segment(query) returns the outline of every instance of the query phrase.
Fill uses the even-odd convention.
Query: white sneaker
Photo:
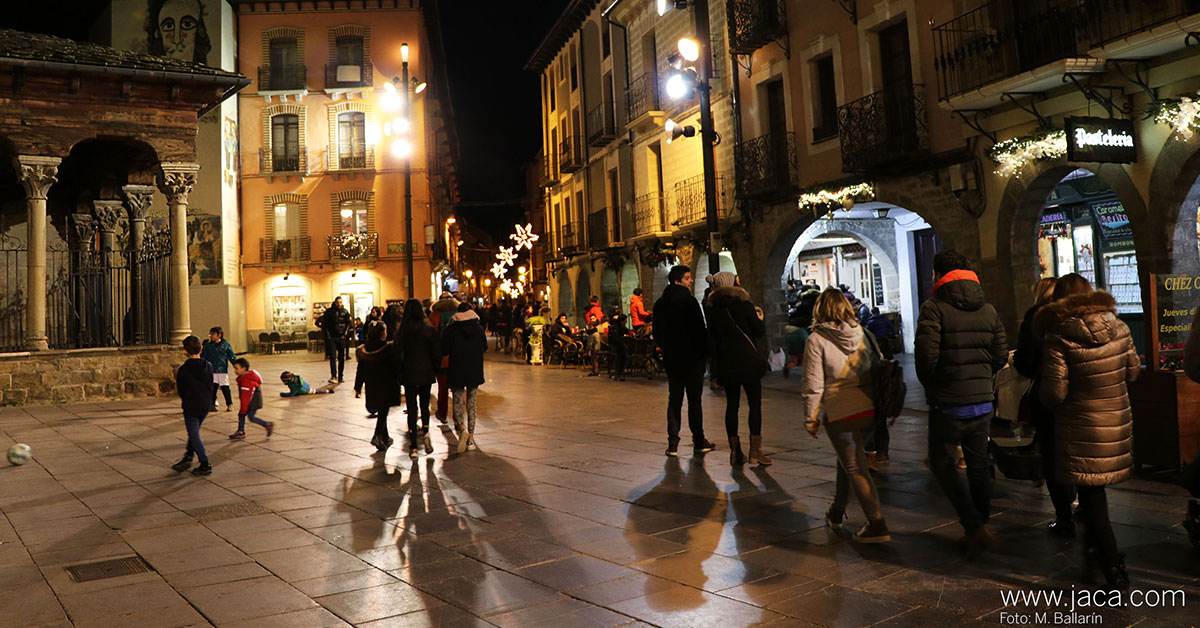
[[[472,435],[469,439],[467,447],[468,452],[469,451],[473,451],[477,450],[477,448]]]

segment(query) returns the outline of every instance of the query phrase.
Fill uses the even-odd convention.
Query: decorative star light
[[[519,250],[523,247],[531,251],[534,243],[539,240],[539,236],[532,232],[532,224],[526,224],[525,226],[515,225],[516,233],[510,235],[510,238],[516,242],[514,249]]]
[[[506,278],[501,282],[500,286],[500,290],[511,295],[514,294],[513,290],[514,286],[511,280]]]
[[[1034,161],[1060,157],[1066,154],[1067,146],[1065,131],[1061,129],[1055,129],[1009,139],[998,143],[990,149],[990,156],[999,165],[994,173],[1006,177],[1014,176],[1020,178],[1024,168]]]
[[[499,247],[499,253],[496,254],[496,259],[498,259],[500,263],[506,266],[513,266],[516,256],[514,248],[510,247]]]
[[[503,277],[506,272],[507,268],[503,263],[497,262],[491,268],[491,272],[495,278],[499,279],[499,278]]]
[[[1165,102],[1155,118],[1156,123],[1169,125],[1180,138],[1186,141],[1191,139],[1197,129],[1200,129],[1200,100],[1184,96],[1175,101]]]

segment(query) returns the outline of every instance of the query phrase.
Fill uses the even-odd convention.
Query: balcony
[[[667,206],[667,195],[656,192],[643,195],[633,199],[633,211],[635,235],[640,236],[652,235],[656,233],[664,231],[665,213]]]
[[[568,139],[559,146],[560,167],[561,173],[572,173],[582,169],[585,165],[585,161],[582,147],[573,139]]]
[[[347,233],[339,236],[327,236],[329,259],[334,262],[343,261],[353,261],[378,258],[378,233],[351,234]]]
[[[756,199],[780,198],[798,189],[797,153],[793,132],[776,132],[739,143],[735,148],[734,154],[737,198]]]
[[[291,91],[303,91],[306,87],[306,65],[287,65],[283,66],[258,67],[258,92]]]
[[[626,89],[627,125],[632,126],[641,121],[643,117],[654,112],[661,112],[656,76],[648,73],[643,75],[632,81]]]
[[[571,222],[562,225],[560,230],[561,240],[561,244],[559,250],[560,256],[568,256],[577,253],[581,245],[579,241],[575,222]]]
[[[1085,0],[1081,10],[1086,20],[1089,44],[1091,48],[1105,47],[1114,42],[1167,23],[1200,13],[1200,0],[1169,0],[1147,1],[1119,0]],[[1180,42],[1177,32],[1173,31],[1168,35],[1173,41]],[[1190,32],[1196,31],[1193,25],[1179,30]],[[1155,55],[1165,54],[1166,50],[1155,50]]]
[[[682,228],[705,222],[707,215],[704,176],[698,175],[679,182],[675,184],[673,194],[675,201],[676,209],[674,217],[670,225],[676,228]],[[717,214],[719,220],[727,217],[728,201],[725,195],[725,181],[723,176],[716,176],[717,200]]]
[[[617,138],[615,107],[614,102],[606,101],[599,104],[588,112],[586,120],[589,131],[588,140],[588,145],[594,147],[603,147]]]
[[[551,187],[558,184],[560,180],[558,169],[558,152],[551,150],[544,160],[542,176],[540,181],[541,187]]]
[[[787,34],[786,4],[784,0],[727,0],[727,17],[731,52],[741,55],[750,54],[765,45]]]
[[[304,261],[310,260],[310,239],[307,235],[299,237],[279,239],[260,238],[260,260],[265,263],[282,263]]]
[[[308,170],[306,149],[302,145],[296,153],[290,150],[273,153],[264,149],[259,149],[259,162],[260,172],[264,174],[270,173],[285,174],[307,174]]]
[[[373,65],[369,62],[365,62],[360,66],[329,64],[325,65],[325,85],[327,90],[332,90],[373,86]]]
[[[588,214],[588,240],[589,248],[594,251],[599,251],[607,249],[611,242],[608,218],[608,209],[604,208]]]
[[[374,145],[353,147],[350,153],[340,153],[332,151],[327,153],[327,169],[332,172],[363,171],[373,171],[375,167],[374,152]]]
[[[889,170],[902,169],[914,159],[928,154],[930,150],[929,134],[923,87],[918,84],[898,84],[849,103],[838,108],[839,135],[841,148],[843,169],[847,173],[870,174],[887,174]]]

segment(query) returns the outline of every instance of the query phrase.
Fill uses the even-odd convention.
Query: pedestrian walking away
[[[344,381],[343,377],[349,336],[353,332],[352,320],[347,310],[343,307],[341,296],[335,298],[329,307],[319,319],[318,326],[325,332],[329,349],[330,375],[330,381],[340,383]]]
[[[374,321],[368,325],[364,344],[356,349],[356,359],[358,363],[358,373],[366,390],[366,405],[375,415],[376,422],[374,432],[370,442],[377,450],[382,451],[390,447],[394,442],[389,433],[387,421],[391,408],[400,404],[401,400],[400,378],[403,370],[402,348],[398,345],[389,341],[387,325],[381,321]]]
[[[451,293],[443,291],[439,296],[439,300],[430,306],[430,322],[438,339],[451,322],[451,319],[456,312],[460,302]],[[449,392],[447,381],[446,369],[449,364],[444,356],[436,373],[437,393],[436,417],[442,425],[446,425],[448,416]]]
[[[829,528],[840,529],[844,521],[849,492],[853,491],[868,521],[852,538],[863,543],[889,542],[890,535],[881,510],[879,494],[869,472],[865,444],[875,419],[874,403],[870,394],[872,366],[883,356],[876,352],[850,303],[837,288],[830,288],[822,293],[815,304],[813,332],[806,343],[803,367],[802,388],[805,427],[815,439],[823,424],[837,457],[834,501],[824,516]]]
[[[915,337],[915,366],[919,381],[924,387],[929,407],[928,445],[931,469],[943,491],[951,502],[966,533],[961,545],[969,558],[974,558],[987,548],[992,539],[985,526],[990,516],[991,464],[987,450],[989,426],[994,410],[994,376],[1008,361],[1007,337],[997,311],[985,299],[978,278],[963,255],[950,248],[937,254],[933,261],[934,280],[933,295],[921,306]],[[968,484],[964,486],[957,467],[959,445],[966,463]]]
[[[250,362],[245,358],[238,358],[234,363],[234,370],[237,377],[240,405],[237,431],[230,435],[231,440],[245,440],[245,423],[247,419],[251,422],[264,428],[268,438],[273,434],[275,427],[274,423],[257,418],[256,414],[263,406],[263,401],[261,387],[262,382],[261,375],[256,371],[250,370]]]
[[[656,345],[662,350],[664,367],[668,380],[667,426],[668,445],[666,455],[677,456],[683,404],[686,393],[688,408],[688,426],[692,436],[694,452],[700,454],[714,450],[715,446],[704,437],[702,395],[705,371],[705,362],[709,352],[709,340],[703,312],[693,293],[694,279],[691,269],[684,265],[675,265],[668,272],[668,284],[654,306],[654,321],[653,337]]]
[[[447,381],[453,396],[453,417],[458,439],[457,449],[459,453],[476,449],[475,438],[477,412],[476,400],[479,387],[484,383],[484,355],[487,350],[487,339],[479,317],[469,303],[460,304],[442,338],[442,353],[448,358]]]
[[[403,357],[400,381],[403,386],[407,410],[410,456],[417,457],[422,443],[427,454],[434,452],[428,432],[430,417],[429,399],[431,386],[436,380],[436,372],[441,362],[442,355],[435,339],[435,332],[429,324],[420,301],[409,299],[405,305],[403,320],[400,325],[398,335],[393,341],[399,344]]]
[[[726,397],[725,425],[730,447],[730,464],[743,464],[746,460],[741,448],[738,425],[738,419],[741,391],[745,392],[748,409],[749,443],[749,462],[766,466],[773,462],[761,452],[762,411],[761,407],[762,379],[769,369],[757,343],[765,334],[765,326],[747,292],[739,286],[735,274],[723,270],[706,278],[714,289],[710,297],[709,328],[713,340],[717,379],[725,391]]]
[[[1141,366],[1128,326],[1116,316],[1116,300],[1106,292],[1095,291],[1085,278],[1073,272],[1059,279],[1054,288],[1054,299],[1035,315],[1035,328],[1043,330],[1045,335],[1038,393],[1043,404],[1054,414],[1054,480],[1076,486],[1084,533],[1085,582],[1093,569],[1100,569],[1109,587],[1124,590],[1129,588],[1129,578],[1110,522],[1105,487],[1128,480],[1132,474],[1132,414],[1127,385],[1137,377]]]
[[[233,405],[229,381],[228,371],[229,365],[237,358],[230,344],[225,340],[222,327],[218,326],[210,329],[209,336],[203,343],[201,355],[213,368],[213,380],[211,388],[211,404],[210,411],[214,412],[218,411],[217,400],[218,390],[223,393],[226,405],[226,412],[231,411]]]
[[[177,472],[183,472],[190,468],[194,457],[198,458],[199,464],[191,473],[203,476],[212,474],[212,468],[200,436],[200,428],[209,411],[211,401],[212,365],[201,357],[202,344],[199,338],[190,334],[183,341],[183,348],[187,359],[176,371],[176,389],[180,398],[187,436],[187,444],[183,457],[171,467]]]

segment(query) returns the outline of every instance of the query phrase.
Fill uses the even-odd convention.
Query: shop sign
[[[1151,364],[1158,370],[1181,370],[1184,350],[1200,300],[1200,275],[1152,275],[1152,293],[1151,350],[1154,358]]]
[[[1041,224],[1044,225],[1062,222],[1066,222],[1067,218],[1065,212],[1053,212],[1051,213],[1047,213],[1042,215]]]
[[[390,255],[406,254],[408,248],[407,243],[387,243],[387,253]],[[417,254],[419,250],[419,244],[414,242],[413,245],[413,255]]]
[[[1132,237],[1132,231],[1128,217],[1121,203],[1117,201],[1095,204],[1092,208],[1096,221],[1100,226],[1102,238],[1109,240]]]
[[[1066,122],[1067,160],[1073,162],[1096,162],[1129,163],[1137,162],[1137,154],[1132,120],[1089,117],[1067,117]]]

